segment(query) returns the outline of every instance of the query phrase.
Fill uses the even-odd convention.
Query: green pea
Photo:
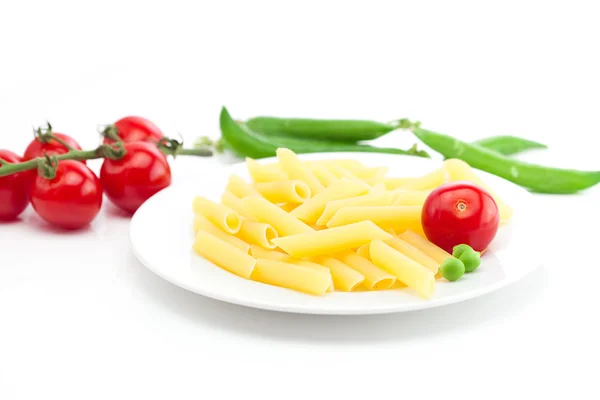
[[[461,277],[462,277],[465,272],[465,266],[462,261],[454,257],[450,257],[443,262],[440,267],[440,271],[443,277],[449,281],[455,281]]]
[[[460,261],[462,261],[465,267],[465,272],[471,272],[478,268],[481,263],[480,253],[473,250],[473,249],[469,248],[464,251],[459,257]]]
[[[458,258],[462,255],[465,250],[473,250],[469,245],[465,244],[461,244],[453,247],[453,254],[452,252],[453,257]]]

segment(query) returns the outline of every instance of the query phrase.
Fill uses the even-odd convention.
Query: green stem
[[[183,148],[178,150],[176,154],[179,155],[199,156],[204,157],[210,156],[213,154],[211,150],[207,148],[195,148],[189,149]],[[161,152],[162,150],[164,154],[172,154],[167,150],[161,149]]]
[[[47,161],[46,157],[39,157],[20,163],[9,163],[3,160],[0,170],[0,177],[20,172],[37,169],[39,164]],[[76,160],[80,161],[84,160],[101,158],[105,158],[104,149],[104,145],[92,150],[83,151],[81,150],[73,150],[63,154],[55,156],[55,160]]]
[[[57,142],[62,145],[70,151],[75,151],[75,149],[68,144],[63,140],[59,138],[53,134],[50,134],[51,139],[56,141]]]

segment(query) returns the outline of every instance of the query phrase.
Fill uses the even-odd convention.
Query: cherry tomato
[[[14,219],[20,215],[25,209],[29,202],[29,186],[33,175],[32,171],[25,171],[1,177],[0,178],[0,220],[5,221]],[[5,150],[0,150],[0,159],[10,163],[17,163],[22,162],[22,158],[11,151]],[[0,168],[2,168],[1,163]]]
[[[101,169],[100,178],[106,194],[115,205],[124,210],[132,213],[151,196],[171,184],[171,172],[167,159],[163,154],[154,144],[146,142],[125,143],[126,156],[118,160],[105,159]]]
[[[102,187],[99,179],[86,165],[74,160],[61,160],[58,165],[55,178],[50,180],[40,175],[36,176],[31,186],[31,204],[40,217],[52,224],[67,229],[73,229],[80,228],[88,224],[97,216],[102,204]]]
[[[499,213],[497,205],[489,193],[477,185],[467,182],[452,182],[440,186],[432,191],[427,197],[422,210],[422,223],[425,234],[431,242],[452,254],[454,245],[467,244],[477,251],[484,251],[495,237],[499,223]]]
[[[36,137],[35,139],[31,141],[25,151],[23,159],[28,160],[38,157],[44,156],[44,154],[51,155],[59,155],[69,152],[66,146],[51,138],[46,144]],[[76,150],[81,150],[81,147],[74,139],[67,135],[53,132],[52,134]],[[81,163],[86,164],[85,160],[82,160]]]
[[[118,134],[122,141],[126,143],[139,141],[156,143],[164,136],[161,130],[152,122],[142,117],[132,116],[127,116],[114,123],[114,127],[116,127]],[[113,142],[105,137],[104,143],[108,143]]]

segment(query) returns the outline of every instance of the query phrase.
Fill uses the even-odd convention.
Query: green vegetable
[[[439,270],[443,277],[449,281],[455,281],[464,275],[465,271],[465,266],[462,261],[454,257],[450,257],[445,260],[440,266]]]
[[[464,251],[469,250],[473,250],[469,245],[465,244],[461,244],[453,247],[453,251],[452,256],[456,258],[460,258]]]
[[[375,139],[401,127],[401,122],[386,123],[364,120],[333,120],[317,119],[295,118],[282,118],[267,116],[260,116],[246,120],[246,125],[253,131],[257,133],[261,133],[267,136],[277,136],[338,141],[354,143],[360,141]]]
[[[447,158],[457,158],[463,160],[473,167],[501,177],[535,192],[563,194],[568,194],[577,192],[595,185],[600,182],[600,171],[583,171],[553,168],[528,163],[516,160],[475,144],[466,143],[452,137],[420,128],[415,126],[412,131],[421,141]]]
[[[473,142],[473,144],[489,149],[504,155],[512,155],[532,149],[547,149],[546,145],[541,143],[514,136],[493,136]]]
[[[297,153],[334,152],[368,152],[398,154],[411,155],[422,157],[429,157],[428,153],[416,149],[416,146],[408,150],[403,150],[395,148],[382,148],[359,144],[345,143],[336,141],[309,139],[302,139],[287,137],[269,137],[251,130],[244,124],[239,124],[234,121],[225,107],[223,106],[220,117],[220,126],[222,135],[228,146],[238,155],[244,157],[250,157],[256,159],[275,156],[277,148],[288,148]]]
[[[471,272],[478,268],[481,263],[480,253],[475,251],[470,247],[467,249],[465,249],[459,257],[459,260],[462,261],[465,267],[465,272]]]

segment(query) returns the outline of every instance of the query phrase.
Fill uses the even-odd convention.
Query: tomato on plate
[[[51,155],[58,155],[67,153],[69,150],[64,145],[53,139],[46,140],[39,137],[37,137],[30,142],[25,151],[23,159],[28,160],[38,157],[44,156],[44,154]],[[56,133],[52,132],[52,134],[75,150],[81,150],[79,143],[69,136],[61,133]],[[81,163],[86,164],[85,160],[82,160]]]
[[[102,201],[102,187],[99,179],[86,165],[74,160],[61,160],[56,169],[56,175],[52,180],[39,175],[35,178],[31,186],[30,198],[32,206],[40,217],[52,224],[65,229],[77,229],[89,224],[97,215],[101,207]]]
[[[127,143],[139,141],[156,143],[164,137],[163,133],[155,124],[146,118],[135,116],[127,116],[117,121],[113,125],[116,129],[118,135],[123,142]],[[114,142],[106,137],[104,142],[109,143]]]
[[[469,182],[453,182],[444,184],[433,190],[427,197],[422,210],[422,224],[426,237],[432,242],[450,253],[455,245],[467,244],[477,251],[484,251],[495,237],[499,224],[499,213],[497,205],[491,195],[481,187]]]
[[[100,172],[100,178],[106,194],[111,201],[118,207],[131,213],[135,212],[146,200],[159,191],[169,186],[171,182],[171,171],[167,159],[154,143],[143,142],[125,143],[126,156],[118,160],[105,159]]]
[[[18,217],[25,209],[29,202],[29,186],[33,175],[33,171],[24,171],[17,173],[0,177],[0,220],[5,221],[12,220]],[[9,150],[0,150],[0,159],[10,163],[18,163],[23,161],[21,157]],[[0,168],[2,168],[1,163]]]

